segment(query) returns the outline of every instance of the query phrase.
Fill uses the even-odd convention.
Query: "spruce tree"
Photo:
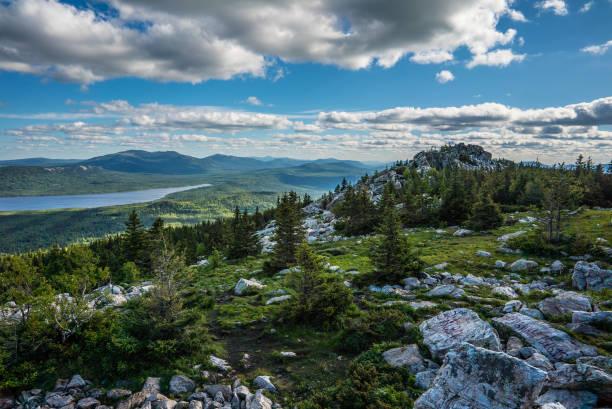
[[[483,189],[481,192],[478,202],[474,205],[469,222],[470,228],[477,231],[493,229],[500,227],[503,223],[503,218],[497,205],[492,200],[489,194]]]
[[[370,258],[375,266],[375,270],[371,281],[382,284],[394,284],[407,276],[412,276],[419,272],[422,266],[421,260],[414,254],[407,237],[401,234],[399,217],[393,205],[394,202],[392,198],[382,198],[387,204],[383,211],[382,223],[378,230],[382,235],[382,239],[377,240],[370,250]],[[388,192],[387,195],[393,195]]]
[[[146,245],[145,231],[136,211],[133,209],[129,215],[128,219],[125,223],[126,227],[125,236],[125,245],[124,249],[125,253],[125,257],[127,261],[132,261],[138,265],[142,265],[142,261],[143,251]]]
[[[301,204],[298,196],[293,190],[292,192],[283,194],[276,209],[275,216],[276,229],[273,236],[275,244],[270,260],[265,263],[264,268],[268,273],[275,273],[282,269],[294,265],[296,261],[295,254],[297,246],[304,240],[305,232],[302,223],[305,216],[301,208]]]

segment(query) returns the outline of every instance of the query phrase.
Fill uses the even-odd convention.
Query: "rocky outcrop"
[[[551,316],[559,316],[572,313],[574,311],[591,311],[591,303],[589,297],[573,292],[568,291],[560,294],[555,297],[550,297],[543,300],[538,303],[538,307],[543,314]]]
[[[454,350],[447,353],[443,364],[430,389],[425,392],[414,404],[414,409],[515,409],[532,407],[544,385],[547,376],[545,372],[529,365],[523,361],[502,352],[497,352],[463,343]]]
[[[394,348],[383,352],[382,357],[389,365],[396,367],[408,367],[411,373],[415,374],[418,372],[425,371],[425,366],[423,358],[421,355],[417,345],[413,344],[405,347]]]
[[[596,348],[582,343],[574,339],[567,334],[554,328],[548,323],[534,319],[521,313],[512,313],[493,319],[493,323],[502,331],[508,332],[519,337],[532,346],[539,352],[549,359],[554,361],[575,359],[584,356],[590,356],[597,355]]]
[[[410,164],[416,167],[421,171],[425,171],[431,168],[440,169],[447,167],[457,167],[467,169],[492,169],[504,163],[497,160],[493,160],[491,153],[487,152],[481,147],[477,145],[459,143],[451,146],[445,146],[438,150],[423,151],[415,155]]]
[[[434,357],[442,357],[450,350],[458,346],[463,342],[467,342],[477,346],[485,347],[491,350],[497,351],[501,350],[500,340],[496,332],[490,324],[480,319],[477,314],[470,310],[465,308],[459,308],[457,309],[444,312],[422,323],[419,328],[424,338],[423,342],[428,348]]]

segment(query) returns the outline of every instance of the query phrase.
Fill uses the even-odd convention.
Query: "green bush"
[[[542,231],[540,230],[535,230],[508,240],[508,245],[512,248],[519,249],[528,254],[543,256],[548,257],[553,257],[558,254],[558,249],[552,244],[547,241]]]
[[[398,340],[404,333],[404,323],[408,321],[408,315],[398,310],[385,308],[360,313],[358,317],[349,320],[344,324],[345,328],[335,337],[334,342],[337,350],[344,352],[357,353],[368,349],[372,344],[387,341]]]

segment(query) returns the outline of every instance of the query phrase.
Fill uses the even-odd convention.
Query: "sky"
[[[549,163],[574,162],[579,153],[603,164],[612,161],[612,0],[114,0],[70,1],[48,0],[0,0],[0,159],[36,157],[85,158],[131,149],[172,150],[199,157],[215,154],[388,161],[408,159],[421,150],[462,142],[481,145],[495,157]]]

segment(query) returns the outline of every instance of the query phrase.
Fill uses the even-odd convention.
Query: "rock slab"
[[[596,348],[582,343],[574,339],[564,332],[557,330],[547,323],[530,317],[520,313],[511,313],[497,318],[493,318],[493,322],[499,329],[508,331],[515,335],[519,336],[547,358],[554,361],[565,360],[572,360],[584,356],[592,356],[597,355]]]

